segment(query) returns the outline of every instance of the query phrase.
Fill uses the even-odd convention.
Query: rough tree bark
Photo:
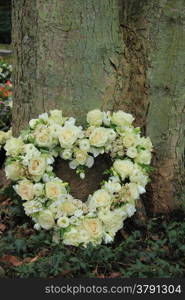
[[[185,38],[184,31],[185,13],[184,8],[185,0],[81,0],[75,1],[71,0],[53,1],[33,0],[31,4],[28,0],[13,1],[13,18],[14,78],[15,90],[14,94],[13,125],[15,135],[26,126],[29,120],[41,112],[48,111],[52,108],[62,108],[66,115],[75,116],[80,123],[84,124],[86,111],[98,107],[105,110],[114,110],[123,109],[134,114],[136,118],[135,124],[142,127],[143,132],[150,136],[155,147],[154,162],[156,169],[147,199],[154,212],[168,212],[175,207],[175,195],[182,190],[184,170],[183,162],[185,142],[183,137],[184,127],[184,105],[185,87],[184,80],[185,70],[184,66],[185,60]],[[95,189],[92,178],[91,183],[84,182],[78,196],[86,197],[84,191],[88,193]],[[77,178],[68,170],[66,175],[77,185]],[[108,162],[105,158],[101,163],[106,166]],[[98,172],[94,170],[91,176],[95,176]]]

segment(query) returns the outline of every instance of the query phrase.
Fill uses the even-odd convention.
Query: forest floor
[[[89,278],[93,277],[102,278],[114,278],[118,277],[127,278],[131,277],[134,278],[183,278],[185,274],[185,211],[181,209],[168,216],[161,215],[148,217],[146,224],[142,223],[135,217],[125,222],[124,227],[117,235],[114,243],[110,245],[100,245],[96,247],[90,245],[86,248],[82,247],[78,248],[61,244],[55,244],[52,240],[51,232],[43,231],[34,231],[31,220],[25,215],[19,198],[10,185],[5,189],[1,189],[0,204],[0,277],[7,278],[50,278],[54,277],[77,278]]]

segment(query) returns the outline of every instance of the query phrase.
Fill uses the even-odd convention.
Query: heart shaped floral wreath
[[[4,148],[8,156],[5,169],[6,177],[18,183],[13,187],[17,193],[24,200],[23,205],[26,215],[30,216],[35,223],[34,228],[38,230],[42,228],[47,230],[54,229],[55,236],[65,244],[74,246],[85,245],[90,242],[96,244],[112,242],[117,231],[122,228],[124,220],[135,213],[135,202],[139,195],[145,192],[145,187],[149,179],[148,174],[151,160],[152,144],[149,138],[141,137],[139,127],[135,128],[132,124],[134,119],[132,115],[122,111],[112,112],[105,112],[95,109],[87,113],[87,121],[89,125],[85,130],[80,126],[75,125],[75,119],[70,117],[64,117],[61,110],[52,110],[49,115],[45,113],[39,115],[38,119],[32,119],[29,123],[29,129],[22,131],[18,138],[10,137],[10,133],[1,138],[1,144],[5,144]],[[85,168],[91,168],[94,162],[94,158],[103,153],[108,153],[113,161],[112,166],[107,172],[109,176],[108,180],[101,183],[101,187],[88,197],[86,202],[76,199],[69,193],[69,184],[54,175],[52,164],[57,156],[69,161],[69,167],[76,170],[82,180],[85,176]]]

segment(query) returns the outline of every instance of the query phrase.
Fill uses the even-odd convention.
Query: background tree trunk
[[[185,126],[185,84],[184,80],[185,74],[185,36],[184,32],[185,18],[185,0],[124,0],[123,29],[123,39],[125,43],[125,50],[124,54],[126,66],[123,76],[125,91],[123,98],[123,102],[128,104],[128,110],[132,111],[137,117],[137,123],[142,127],[144,132],[151,137],[155,150],[153,158],[153,164],[156,169],[152,177],[152,182],[149,187],[146,199],[146,205],[155,212],[167,212],[173,210],[177,204],[176,199],[183,190],[184,182],[185,168],[184,164],[185,138],[184,132]]]
[[[21,129],[25,127],[30,119],[45,111],[55,108],[62,108],[66,115],[75,116],[80,123],[84,124],[87,111],[98,107],[105,110],[114,110],[123,109],[134,114],[136,118],[135,124],[142,127],[143,132],[150,136],[154,145],[154,164],[156,168],[146,201],[154,212],[169,212],[175,207],[175,195],[182,190],[184,170],[183,162],[184,152],[184,117],[183,113],[185,89],[184,79],[185,71],[185,38],[184,31],[185,13],[184,8],[185,0],[75,0],[51,1],[33,0],[31,4],[28,0],[13,1],[13,20],[14,72],[14,79],[15,91],[14,96],[13,119],[14,133],[17,135]],[[84,190],[88,193],[96,187],[84,181],[79,196],[85,197]],[[68,176],[72,177],[75,185],[77,180],[71,171],[67,171]],[[100,164],[107,166],[108,162],[105,158]]]

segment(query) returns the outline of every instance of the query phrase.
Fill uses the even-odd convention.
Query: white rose
[[[133,170],[134,166],[134,164],[129,160],[119,160],[119,159],[114,162],[113,167],[117,173],[121,176],[122,180],[123,180],[131,174]]]
[[[40,212],[38,218],[38,223],[39,223],[41,227],[47,230],[51,229],[55,224],[54,218],[52,213],[48,210],[47,210]]]
[[[15,186],[15,189],[19,195],[23,200],[32,200],[34,197],[34,192],[33,183],[30,181],[26,179],[25,179],[21,181],[20,180],[19,184]]]
[[[111,203],[111,198],[110,194],[106,191],[102,189],[95,191],[93,195],[90,200],[89,205],[90,208],[91,206],[97,208],[95,207],[100,207],[109,206]]]
[[[29,163],[28,166],[28,170],[31,175],[36,176],[42,176],[44,174],[46,167],[46,161],[44,157],[40,156],[38,157],[32,158]]]
[[[20,163],[19,161],[13,161],[12,163],[5,166],[5,170],[6,176],[7,178],[12,180],[15,181],[16,181],[23,178],[25,175],[23,167]]]
[[[88,111],[87,118],[87,122],[92,126],[101,126],[103,119],[103,111],[102,113],[99,109],[95,109],[93,110],[89,112]]]
[[[109,129],[101,127],[93,129],[91,134],[90,135],[89,140],[91,145],[96,147],[100,147],[105,146],[106,142],[107,143],[109,136]]]
[[[49,199],[53,199],[54,200],[58,198],[61,194],[66,194],[67,192],[62,181],[58,180],[52,180],[54,181],[50,181],[45,184],[46,195]]]
[[[151,157],[151,152],[147,150],[141,150],[138,154],[135,160],[137,163],[146,164],[150,164],[152,156]]]
[[[54,124],[56,123],[52,124],[49,126],[49,133],[52,138],[57,139],[58,139],[58,138],[61,128],[62,127],[58,124]]]
[[[135,158],[136,157],[138,153],[136,148],[135,147],[132,147],[128,148],[126,153],[128,157],[133,158]]]
[[[112,123],[113,123],[119,126],[127,126],[131,124],[132,124],[132,123],[134,119],[132,115],[124,112],[122,111],[116,111],[118,112],[114,112],[111,119]]]
[[[69,219],[67,217],[63,216],[64,217],[60,217],[57,221],[57,225],[62,228],[65,228],[69,226],[70,224]]]
[[[108,138],[110,142],[114,141],[117,135],[115,131],[113,129],[109,129],[109,137]]]
[[[61,128],[59,135],[59,140],[62,148],[68,148],[72,146],[75,142],[79,136],[81,132],[81,129],[79,127],[72,125],[65,125],[65,126]]]
[[[23,149],[25,154],[30,158],[34,156],[32,155],[36,156],[39,156],[41,154],[39,150],[31,143],[27,143],[29,144],[25,144]]]
[[[116,210],[112,211],[108,210],[102,210],[101,212],[100,210],[98,217],[102,220],[104,229],[107,232],[112,234],[113,235],[120,229],[123,227],[123,221],[126,217],[126,213],[125,216],[124,216],[123,212],[121,215],[120,211]]]
[[[130,181],[133,182],[137,183],[137,184],[142,186],[145,187],[148,181],[148,176],[144,174],[143,173],[143,172],[140,167],[139,167],[136,165],[135,164],[133,171],[130,175]]]
[[[80,226],[73,227],[70,231],[66,232],[65,231],[63,242],[66,245],[70,245],[77,246],[82,243],[87,244],[90,240],[90,236],[88,232],[84,228],[82,225],[78,225]]]
[[[24,144],[22,139],[20,138],[16,138],[10,137],[12,138],[8,139],[5,145],[5,147],[4,147],[7,153],[7,155],[14,156],[16,156],[20,154],[23,150],[23,148]]]
[[[6,143],[6,133],[4,131],[0,131],[0,145],[2,145]]]
[[[78,164],[84,165],[86,161],[88,156],[87,153],[88,152],[85,152],[79,149],[76,149],[75,152],[75,158]]]
[[[105,183],[104,188],[106,189],[111,193],[116,193],[120,191],[121,189],[121,184],[119,183],[112,182],[108,181],[110,182]]]
[[[29,122],[30,129],[31,127],[32,129],[35,128],[36,124],[37,126],[38,120],[39,119],[31,119]]]
[[[149,137],[145,138],[146,137],[141,137],[139,141],[139,145],[140,145],[146,149],[147,150],[152,151],[153,146],[151,141]]]

